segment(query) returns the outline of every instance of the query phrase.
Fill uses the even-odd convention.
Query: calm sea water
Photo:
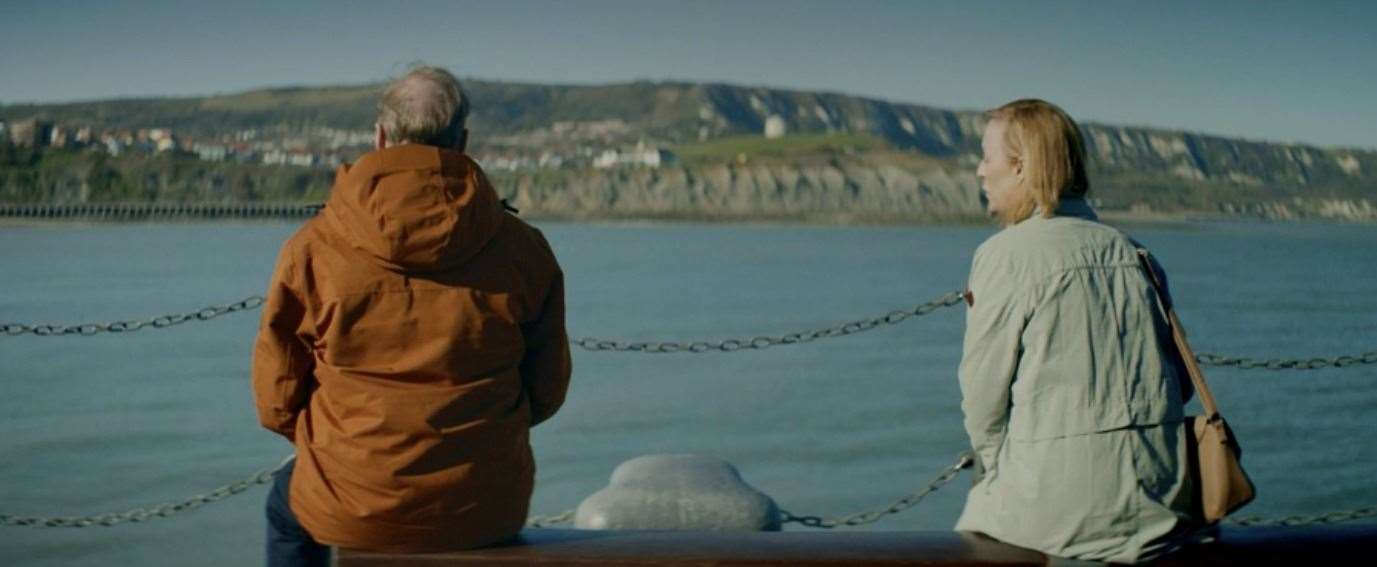
[[[570,508],[604,485],[614,466],[637,455],[702,452],[734,462],[745,478],[795,514],[835,515],[871,509],[920,488],[965,448],[955,376],[964,314],[959,306],[868,333],[755,352],[660,355],[575,352],[575,379],[564,411],[532,436],[540,469],[532,512],[545,515]],[[122,510],[190,496],[275,464],[291,450],[287,443],[257,427],[246,377],[258,311],[160,330],[92,337],[0,337],[0,514],[83,515]],[[641,340],[722,339],[814,329],[907,307],[963,287],[971,252],[993,229],[964,227],[896,228],[821,228],[762,226],[542,224],[567,271],[569,322],[572,335]],[[1229,223],[1129,228],[1168,266],[1183,317],[1198,350],[1244,356],[1328,356],[1377,350],[1377,226]],[[0,321],[51,323],[99,322],[184,312],[261,293],[280,244],[295,223],[0,226]],[[1246,446],[1246,461],[1262,495],[1246,512],[1269,515],[1317,513],[1377,504],[1377,366],[1302,372],[1277,372],[1206,368],[1223,408]],[[263,486],[244,494],[171,519],[107,528],[64,529],[0,528],[0,565],[249,565],[261,563]],[[964,477],[915,508],[868,529],[950,529],[964,499]]]

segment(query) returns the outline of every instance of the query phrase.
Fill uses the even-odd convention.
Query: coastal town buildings
[[[285,127],[248,128],[216,135],[190,135],[164,127],[129,129],[103,129],[83,124],[63,124],[41,119],[28,119],[0,124],[0,141],[23,147],[97,151],[113,156],[177,154],[211,162],[227,162],[332,169],[355,160],[373,147],[374,135],[371,130],[349,130],[324,127],[292,129]],[[471,149],[471,156],[489,171],[520,171],[575,168],[656,168],[677,162],[676,156],[668,150],[645,141],[629,146],[617,141],[627,128],[620,120],[589,122],[561,122],[528,134],[493,139]]]
[[[9,128],[11,143],[20,147],[41,148],[50,145],[54,126],[52,122],[34,119],[15,121]]]
[[[674,161],[675,157],[671,152],[655,147],[648,147],[642,143],[631,149],[607,149],[600,153],[591,163],[594,168],[603,169],[621,166],[640,166],[652,168],[656,168]]]

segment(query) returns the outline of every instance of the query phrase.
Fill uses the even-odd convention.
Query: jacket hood
[[[437,271],[463,264],[486,245],[498,228],[504,214],[501,203],[479,166],[463,153],[430,146],[407,144],[367,153],[352,166],[341,166],[324,212],[328,224],[353,247],[381,265],[396,271],[411,272]]]

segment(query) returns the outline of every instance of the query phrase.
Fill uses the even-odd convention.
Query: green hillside
[[[474,108],[470,124],[476,156],[550,151],[578,157],[555,169],[495,177],[587,191],[593,182],[617,184],[613,201],[548,194],[564,208],[613,209],[637,201],[635,191],[709,190],[696,185],[703,171],[728,166],[727,189],[763,192],[755,201],[761,209],[821,206],[810,204],[781,204],[798,183],[814,183],[804,173],[815,167],[835,168],[825,179],[841,179],[835,189],[859,194],[862,187],[876,188],[876,204],[889,198],[885,192],[916,195],[886,206],[926,207],[923,195],[950,193],[939,206],[968,206],[984,120],[978,112],[953,111],[841,94],[718,84],[646,82],[583,86],[510,83],[468,79],[463,82]],[[1209,134],[1083,123],[1096,194],[1108,207],[1185,211],[1237,210],[1255,206],[1333,201],[1324,208],[1369,207],[1377,200],[1377,151],[1243,140]],[[0,122],[42,117],[62,125],[131,130],[160,127],[194,139],[220,137],[253,128],[264,138],[327,128],[351,131],[367,130],[373,122],[379,85],[278,88],[207,97],[111,100],[56,104],[0,105]],[[128,197],[229,199],[302,196],[319,192],[328,172],[244,163],[196,163],[188,156],[73,157],[56,154],[10,160],[0,166],[0,199],[11,202],[122,195]],[[688,176],[681,187],[663,182],[669,171],[646,176],[581,171],[595,154],[639,145],[668,150],[679,158],[674,167]],[[781,168],[773,186],[740,187],[735,174],[766,175],[761,168]],[[782,137],[762,137],[768,122]],[[953,181],[918,181],[932,175]],[[701,206],[687,201],[675,207]]]

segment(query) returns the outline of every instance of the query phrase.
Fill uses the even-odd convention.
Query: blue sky
[[[914,2],[703,1],[699,2],[216,2],[4,0],[0,3],[0,102],[81,100],[127,96],[193,95],[234,92],[265,86],[359,83],[382,80],[418,60],[448,66],[462,76],[518,81],[592,84],[642,79],[710,81],[841,92],[955,109],[981,109],[1029,95],[1053,100],[1080,120],[1192,130],[1241,137],[1332,146],[1377,147],[1377,2],[1178,1]]]

